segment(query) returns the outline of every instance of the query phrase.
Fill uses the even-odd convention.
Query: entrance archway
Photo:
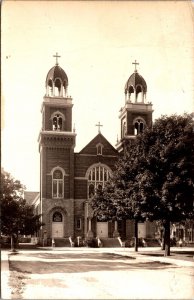
[[[52,238],[62,238],[64,235],[64,223],[62,214],[59,212],[55,212],[53,213],[52,222]]]

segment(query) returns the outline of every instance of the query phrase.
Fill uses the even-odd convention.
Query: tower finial
[[[59,56],[57,52],[56,53],[56,54],[52,56],[56,58],[56,65],[58,65],[58,58],[62,56]]]
[[[98,126],[98,133],[102,132],[100,131],[100,127],[104,126],[100,124],[100,122],[97,123],[99,124],[94,125],[97,126]]]
[[[135,69],[134,72],[137,72],[136,65],[140,65],[139,64],[135,59],[135,62],[131,63],[135,65]]]

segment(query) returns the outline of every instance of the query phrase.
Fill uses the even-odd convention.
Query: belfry
[[[138,64],[136,61],[132,64],[135,64],[135,68],[134,72],[128,79],[125,85],[124,91],[125,95],[125,102],[124,106],[120,110],[120,114],[119,114],[121,130],[120,134],[121,138],[119,142],[118,142],[116,146],[118,151],[120,152],[122,151],[126,141],[135,137],[135,136],[143,131],[145,127],[152,127],[152,115],[153,111],[152,107],[152,103],[147,101],[146,96],[147,90],[147,86],[146,82],[142,76],[138,72],[136,66]]]

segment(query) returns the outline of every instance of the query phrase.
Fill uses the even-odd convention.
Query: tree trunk
[[[135,232],[135,239],[134,248],[135,252],[138,252],[138,222],[135,218],[135,227],[134,232],[135,230],[134,234]]]
[[[168,220],[166,220],[164,225],[165,235],[165,251],[164,256],[170,256],[170,221]]]
[[[14,252],[16,251],[15,246],[15,238],[13,234],[11,234],[11,251]]]
[[[162,237],[162,241],[161,250],[165,250],[165,243],[166,245],[165,238],[165,230],[163,227]]]
[[[15,234],[11,234],[11,250],[12,252],[16,252],[16,239],[14,235]]]
[[[11,251],[13,251],[14,247],[13,235],[11,235]]]

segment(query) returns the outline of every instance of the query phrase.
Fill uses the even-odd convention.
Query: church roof
[[[25,199],[27,204],[32,205],[35,200],[39,194],[39,192],[24,191],[24,199]]]
[[[65,82],[67,87],[68,83],[68,78],[64,70],[57,64],[58,65],[56,65],[50,69],[47,75],[46,79],[46,83],[49,83],[49,80],[52,80],[53,82],[57,79],[60,79],[62,82],[63,83]]]
[[[105,137],[100,133],[98,133],[79,153],[80,154],[89,154],[96,155],[96,148],[98,144],[101,144],[103,147],[103,155],[110,155],[117,156],[118,154],[117,150],[113,147]]]
[[[138,87],[137,86],[137,85],[141,85],[144,93],[148,92],[147,91],[147,86],[146,82],[142,76],[136,71],[129,77],[129,78],[126,83],[125,86],[125,94],[128,91],[131,86],[134,88]]]

